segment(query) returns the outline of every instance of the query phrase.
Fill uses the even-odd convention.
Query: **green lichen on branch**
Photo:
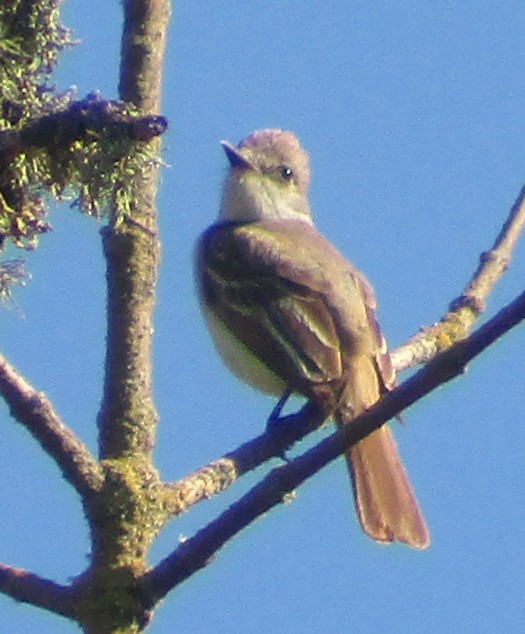
[[[61,51],[72,44],[71,32],[61,25],[59,18],[59,0],[42,2],[33,0],[13,0],[0,4],[0,83],[2,94],[2,106],[0,114],[0,129],[11,129],[55,108],[62,98],[47,86],[47,81],[54,69]]]
[[[49,174],[50,192],[57,197],[70,196],[83,213],[100,218],[111,212],[114,216],[125,216],[131,213],[130,185],[137,173],[149,170],[158,163],[157,150],[146,142],[163,133],[167,125],[164,118],[156,116],[143,116],[130,105],[122,102],[101,100],[97,95],[89,95],[85,100],[74,102],[66,112],[59,114],[53,123],[48,117],[48,127],[56,126],[54,137],[60,141],[46,146],[46,168]]]
[[[161,503],[163,488],[158,474],[148,461],[138,457],[103,460],[102,465],[105,479],[103,489],[89,505],[88,517],[92,526],[94,540],[93,557],[95,563],[130,569],[137,573],[143,572],[145,568],[145,557],[151,544],[165,523],[168,516]]]
[[[129,105],[121,102],[104,100],[94,93],[81,100],[74,101],[72,92],[59,93],[47,83],[57,61],[59,52],[72,43],[69,31],[60,25],[58,18],[58,2],[24,2],[20,1],[0,9],[0,250],[9,239],[16,247],[29,248],[36,246],[39,236],[50,229],[44,197],[69,200],[83,212],[101,218],[110,211],[116,221],[130,213],[131,202],[126,192],[133,177],[158,162],[157,149],[147,142],[164,132],[167,125],[164,117],[146,116]]]
[[[14,260],[7,260],[0,263],[0,302],[8,300],[12,300],[12,293],[11,288],[16,285],[23,286],[31,276],[25,271],[23,260],[19,259]]]
[[[168,515],[162,503],[163,489],[159,476],[148,460],[137,457],[125,457],[111,460],[105,460],[101,463],[104,473],[104,485],[101,491],[88,502],[86,509],[93,539],[92,564],[76,581],[76,592],[79,599],[76,606],[76,617],[86,632],[118,632],[127,633],[143,631],[151,615],[149,598],[138,585],[137,581],[147,571],[146,555],[154,540],[168,519]]]
[[[156,116],[143,116],[131,106],[122,102],[103,100],[95,92],[80,100],[71,102],[68,108],[51,113],[37,119],[20,131],[0,134],[0,148],[23,157],[25,164],[29,155],[34,167],[33,174],[38,174],[38,183],[56,198],[69,198],[86,214],[101,218],[110,208],[121,213],[129,212],[130,203],[125,194],[130,182],[137,172],[147,169],[158,161],[156,154],[146,142],[165,131],[167,125],[164,118]],[[35,186],[30,180],[27,171],[20,170],[21,185],[28,187]]]
[[[60,52],[72,43],[70,32],[59,23],[59,0],[42,3],[32,0],[14,0],[0,4],[0,131],[19,130],[35,118],[56,110],[69,100],[69,96],[59,95],[47,85],[48,79],[56,64]],[[32,156],[22,156],[14,157],[0,150],[0,249],[8,236],[17,247],[30,248],[36,244],[39,235],[48,230],[49,226],[45,220],[45,208],[40,194],[28,186],[28,182],[35,181],[37,168]]]

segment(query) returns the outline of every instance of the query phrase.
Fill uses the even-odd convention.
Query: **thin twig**
[[[8,596],[17,601],[27,603],[65,617],[73,618],[73,594],[71,588],[63,586],[28,571],[3,564],[0,564],[0,593]]]
[[[0,393],[9,407],[13,417],[27,429],[59,467],[64,477],[78,492],[84,499],[100,489],[102,482],[102,473],[97,463],[92,457],[88,449],[63,422],[44,393],[36,390],[16,370],[4,357],[0,354]]]
[[[296,488],[330,462],[389,420],[442,384],[463,373],[466,364],[501,336],[525,318],[525,291],[515,300],[467,339],[457,343],[434,359],[415,375],[386,395],[375,405],[339,431],[333,434],[302,455],[275,469],[239,500],[206,527],[187,540],[143,578],[144,588],[153,604],[162,598],[174,587],[205,566],[223,545],[253,521],[280,503]]]
[[[455,342],[465,338],[476,320],[485,309],[488,296],[509,265],[514,247],[525,226],[525,186],[519,194],[500,233],[489,251],[482,253],[478,267],[461,295],[450,303],[449,310],[438,323],[424,329],[392,353],[392,362],[397,372],[428,361]]]

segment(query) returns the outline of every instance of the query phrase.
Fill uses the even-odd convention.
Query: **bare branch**
[[[44,393],[36,391],[15,369],[4,357],[0,354],[0,393],[8,405],[12,416],[26,428],[58,465],[65,479],[76,489],[83,499],[99,490],[102,483],[102,472],[86,447],[63,422]]]
[[[206,565],[221,547],[250,523],[280,503],[302,483],[353,445],[439,386],[464,372],[466,364],[501,336],[525,318],[525,292],[468,338],[457,343],[431,361],[415,375],[386,395],[381,400],[351,423],[322,441],[315,447],[284,465],[273,470],[257,485],[206,527],[180,545],[174,552],[143,577],[144,589],[148,594],[153,605],[177,585]]]
[[[452,301],[447,312],[437,324],[424,329],[402,346],[392,353],[392,362],[397,372],[428,361],[455,342],[466,336],[479,316],[484,311],[488,296],[509,265],[512,253],[519,237],[525,226],[525,186],[521,191],[491,249],[481,255],[479,265],[461,296]]]
[[[27,603],[65,617],[73,618],[73,594],[70,587],[60,585],[54,582],[22,569],[0,564],[0,593],[8,596],[17,601]]]

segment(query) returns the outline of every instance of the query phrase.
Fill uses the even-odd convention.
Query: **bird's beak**
[[[244,157],[242,155],[237,147],[231,144],[227,141],[222,141],[220,142],[226,154],[231,166],[234,168],[245,169],[253,169],[253,165]]]

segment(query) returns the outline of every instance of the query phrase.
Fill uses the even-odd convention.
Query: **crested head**
[[[224,185],[220,217],[224,220],[253,220],[286,218],[312,222],[307,194],[310,177],[308,156],[292,132],[275,129],[266,129],[253,132],[235,147],[224,140],[222,144],[230,163],[230,170]]]
[[[307,195],[310,178],[309,158],[297,138],[292,132],[275,129],[265,129],[254,132],[240,142],[238,148],[244,156],[263,171],[276,167],[285,167],[291,170],[298,187],[303,194]]]

